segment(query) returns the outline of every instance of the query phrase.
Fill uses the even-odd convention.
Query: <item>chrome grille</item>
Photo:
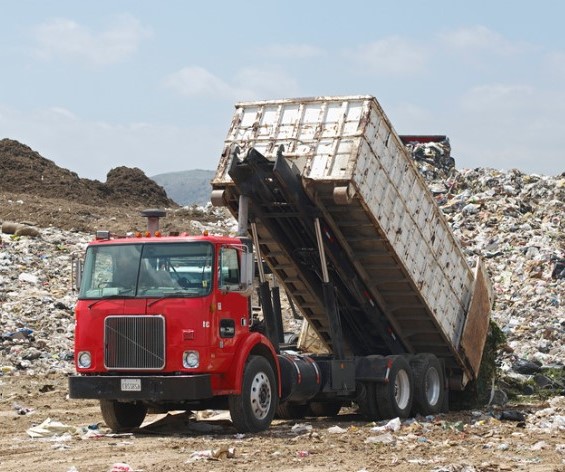
[[[105,366],[109,369],[162,369],[165,365],[165,322],[163,316],[112,316],[105,319]]]

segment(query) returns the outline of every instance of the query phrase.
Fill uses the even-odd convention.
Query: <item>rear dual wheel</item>
[[[440,362],[437,357],[431,354],[419,354],[411,358],[410,362],[414,375],[415,380],[414,389],[414,396],[413,413],[418,413],[424,416],[437,414],[442,411],[446,392],[444,371]]]
[[[414,396],[414,380],[411,366],[404,356],[394,355],[385,357],[388,367],[388,381],[383,383],[379,382],[375,383],[375,390],[377,406],[380,416],[384,419],[399,417],[406,418],[410,415]]]

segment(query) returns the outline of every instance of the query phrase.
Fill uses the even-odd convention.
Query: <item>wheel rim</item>
[[[429,405],[435,406],[440,398],[441,389],[439,372],[435,368],[431,367],[426,373],[425,380],[425,387],[426,397]]]
[[[394,395],[397,407],[401,410],[405,409],[408,405],[410,400],[410,380],[408,374],[405,370],[400,370],[397,374],[395,381],[394,388]]]
[[[265,373],[259,372],[254,376],[251,386],[251,393],[250,397],[252,410],[254,415],[257,419],[264,419],[268,414],[270,409],[272,398],[270,381]]]

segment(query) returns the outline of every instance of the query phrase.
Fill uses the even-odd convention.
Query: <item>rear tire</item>
[[[145,418],[147,413],[147,407],[142,403],[133,403],[119,402],[115,400],[100,400],[100,407],[103,418],[107,426],[114,432],[122,432],[131,430],[140,426]]]
[[[288,420],[293,419],[302,419],[306,416],[309,411],[307,404],[299,404],[287,402],[283,402],[278,405],[276,412],[276,417],[282,419]]]
[[[376,388],[375,382],[370,382],[367,381],[358,383],[358,391],[360,392],[358,398],[355,400],[359,408],[359,413],[368,420],[375,421],[382,419],[377,405]]]
[[[278,401],[277,387],[272,366],[267,359],[261,356],[249,356],[244,370],[241,394],[230,396],[228,401],[232,422],[239,433],[264,431],[269,427],[275,414]]]
[[[431,354],[421,354],[413,357],[410,362],[414,376],[414,390],[413,413],[418,413],[424,416],[439,414],[443,409],[444,399],[445,395],[444,374],[441,364],[437,357]]]
[[[331,401],[327,402],[311,402],[309,405],[311,414],[316,417],[333,417],[338,415],[341,409],[343,403],[336,401]]]
[[[383,419],[388,419],[397,417],[401,418],[405,418],[409,417],[412,407],[414,391],[413,384],[413,375],[411,367],[405,357],[397,355],[388,356],[384,359],[390,363],[388,378],[387,383],[376,383],[376,400],[378,405],[378,409]]]

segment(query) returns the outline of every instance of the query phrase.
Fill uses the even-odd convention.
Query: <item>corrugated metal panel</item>
[[[284,156],[293,162],[301,171],[305,188],[347,248],[349,256],[392,322],[405,337],[406,344],[417,351],[442,341],[457,359],[459,344],[473,288],[473,275],[457,242],[421,176],[377,101],[372,96],[328,97],[238,104],[232,125],[226,138],[223,156],[213,182],[214,188],[224,188],[232,184],[227,171],[233,149],[238,145],[242,155],[253,146],[267,158],[274,159],[280,146],[284,146]],[[333,188],[345,186],[356,196],[346,208],[333,201]],[[347,229],[352,225],[370,228],[353,241]],[[364,267],[363,263],[372,252],[381,255],[381,263]],[[392,284],[387,274],[392,271],[402,275]],[[413,330],[420,322],[420,332]]]

